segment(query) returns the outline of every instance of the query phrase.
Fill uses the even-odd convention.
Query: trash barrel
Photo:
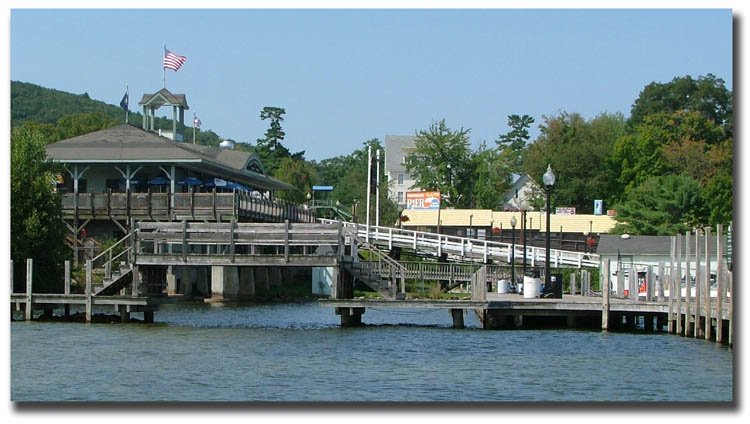
[[[524,276],[523,290],[523,294],[524,298],[535,298],[539,297],[540,293],[541,279],[539,278]]]
[[[497,289],[497,293],[502,294],[504,294],[508,293],[508,280],[504,279],[502,279],[498,281]]]

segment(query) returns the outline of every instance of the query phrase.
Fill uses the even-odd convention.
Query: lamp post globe
[[[548,167],[543,176],[543,181],[546,193],[546,228],[545,251],[545,291],[547,291],[551,288],[550,283],[550,249],[551,245],[550,240],[550,222],[551,204],[550,202],[552,189],[555,183],[556,176],[548,163]],[[559,284],[562,282],[556,282]]]

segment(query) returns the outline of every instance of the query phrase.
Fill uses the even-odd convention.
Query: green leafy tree
[[[120,122],[103,112],[99,111],[91,113],[80,113],[63,116],[57,122],[57,139],[61,140],[105,129],[120,124]]]
[[[62,218],[60,196],[53,191],[57,173],[61,171],[56,165],[46,159],[45,149],[48,137],[38,125],[26,124],[11,130],[11,206],[10,211],[11,233],[11,258],[16,265],[14,276],[14,290],[25,291],[25,259],[30,258],[34,259],[33,290],[37,292],[59,293],[62,288],[63,265],[67,251],[64,243],[66,232]]]
[[[542,187],[542,176],[550,163],[557,177],[557,181],[554,187],[553,200],[556,205],[575,207],[579,213],[592,213],[594,199],[602,199],[609,203],[619,197],[616,184],[617,176],[609,160],[616,140],[626,131],[624,117],[619,114],[601,114],[588,122],[578,114],[570,114],[563,112],[557,117],[543,117],[544,123],[540,125],[541,134],[534,142],[528,146],[524,155],[524,170]]]
[[[356,213],[356,220],[363,224],[366,220],[366,206],[368,175],[367,153],[368,147],[374,151],[383,149],[379,140],[375,138],[364,142],[362,147],[349,154],[326,159],[316,164],[319,183],[333,186],[332,201],[338,200],[341,204],[341,208],[350,213],[354,210],[353,205],[357,202]],[[399,213],[398,205],[388,198],[388,182],[385,175],[385,167],[381,165],[380,184],[380,226],[391,226],[396,224]],[[374,223],[375,205],[374,192],[371,201],[371,222]]]
[[[474,162],[475,176],[473,188],[473,196],[474,202],[473,207],[478,208],[498,210],[503,196],[511,187],[511,179],[512,173],[508,162],[502,160],[501,155],[496,149],[488,149],[483,142],[477,151],[471,157]]]
[[[733,93],[727,89],[723,80],[710,74],[695,79],[689,76],[677,77],[667,83],[661,83],[653,82],[645,87],[633,105],[628,123],[632,129],[645,122],[647,116],[662,113],[668,114],[680,111],[696,112],[723,129],[725,139],[733,137]]]
[[[290,156],[282,158],[273,175],[274,178],[288,183],[294,186],[296,190],[281,191],[277,192],[277,196],[282,199],[300,204],[306,203],[306,194],[311,191],[311,188],[314,183],[315,172],[313,167],[308,164],[303,160],[296,160]]]
[[[498,146],[500,157],[503,162],[507,164],[508,170],[513,173],[518,174],[523,173],[523,153],[530,138],[528,130],[534,122],[534,118],[528,115],[519,116],[519,115],[508,115],[508,126],[512,129],[508,133],[500,135],[496,142]]]
[[[689,230],[700,224],[702,220],[703,201],[699,183],[687,175],[666,175],[651,177],[630,192],[624,202],[615,206],[617,213],[615,218],[618,222],[613,231],[617,233],[626,233],[644,235],[670,235]]]
[[[475,169],[475,161],[471,160],[471,152],[469,148],[469,130],[461,129],[454,131],[447,127],[444,119],[437,123],[433,122],[428,129],[418,131],[415,142],[415,150],[407,156],[405,169],[415,178],[415,186],[423,189],[440,191],[444,198],[445,206],[462,208],[471,207],[473,200],[473,192]]]
[[[260,157],[267,174],[274,175],[277,168],[280,166],[283,159],[290,157],[295,160],[304,160],[304,151],[298,152],[292,154],[281,142],[286,135],[281,126],[284,119],[283,116],[286,112],[284,108],[274,107],[264,107],[261,111],[260,116],[261,120],[270,120],[269,127],[265,133],[263,138],[257,140],[255,151]]]
[[[625,193],[638,185],[646,179],[655,176],[684,171],[687,167],[699,164],[693,161],[696,149],[706,151],[714,144],[720,144],[723,140],[723,130],[712,122],[696,112],[679,111],[672,113],[656,113],[645,117],[643,122],[616,141],[612,157],[613,168],[619,173],[618,180]]]

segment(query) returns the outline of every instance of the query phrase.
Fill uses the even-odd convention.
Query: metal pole
[[[379,226],[379,196],[380,174],[380,149],[376,149],[376,159],[377,163],[376,168],[376,201],[375,222],[375,227]]]
[[[550,219],[550,209],[551,187],[547,185],[546,194],[546,232],[545,255],[545,288],[549,290],[550,284]]]
[[[527,249],[527,244],[526,237],[527,239],[526,230],[526,210],[522,210],[522,222],[523,244],[523,250],[524,248],[523,258],[522,273],[524,277],[526,275]]]
[[[516,226],[512,225],[512,240],[511,261],[511,281],[514,285],[515,283],[515,227]]]
[[[370,214],[371,181],[371,177],[372,157],[371,146],[368,145],[368,160],[367,183],[367,189],[366,212],[366,241],[369,242],[369,236]]]

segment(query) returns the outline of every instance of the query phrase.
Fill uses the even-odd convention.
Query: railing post
[[[610,299],[610,260],[608,259],[603,262],[602,271],[603,271],[600,277],[600,284],[602,292],[603,301],[602,312],[602,330],[608,331],[609,323]]]
[[[68,295],[70,293],[71,271],[71,264],[69,260],[64,261],[64,294]]]
[[[85,290],[85,319],[87,323],[91,322],[92,316],[92,289],[93,291],[92,282],[92,262],[90,259],[86,261],[85,270],[85,277],[86,281]]]
[[[288,263],[289,261],[289,221],[285,219],[284,224],[285,231],[284,246],[284,254],[285,262]]]
[[[187,222],[184,218],[182,221],[182,258],[183,262],[187,262],[186,258],[188,249],[187,236]]]
[[[233,218],[230,222],[230,262],[234,264],[235,258],[235,236],[236,218]]]

